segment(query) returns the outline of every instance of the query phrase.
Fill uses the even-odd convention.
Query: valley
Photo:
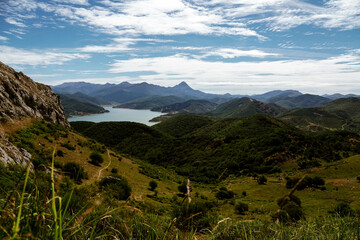
[[[68,122],[59,98],[45,86],[36,83],[24,75],[18,73],[5,65],[1,65],[2,92],[0,100],[8,105],[1,109],[0,174],[0,238],[11,239],[289,239],[355,239],[358,235],[360,186],[359,179],[360,166],[359,99],[352,97],[326,101],[321,106],[287,109],[281,106],[251,97],[237,97],[206,95],[195,90],[195,94],[204,98],[190,99],[187,94],[193,92],[185,82],[171,89],[173,95],[179,89],[185,94],[174,97],[143,97],[124,104],[139,109],[157,108],[172,114],[160,123],[149,126],[140,123],[113,121],[104,122],[76,121]],[[80,93],[73,83],[70,93],[62,93],[72,101],[83,101],[97,105],[112,103],[100,98]],[[88,85],[97,91],[105,92],[103,85],[89,85],[81,83],[83,91]],[[31,87],[31,97],[24,95],[22,89]],[[298,92],[291,91],[279,93],[300,96]],[[156,94],[165,89],[151,86]],[[275,93],[269,93],[265,96],[273,98]],[[136,88],[123,82],[122,86]],[[35,103],[28,99],[41,99]],[[165,105],[169,98],[172,103]]]

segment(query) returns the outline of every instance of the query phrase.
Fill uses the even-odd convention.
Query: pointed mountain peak
[[[189,89],[193,89],[184,81],[182,81],[182,82],[175,86],[174,87],[174,88]]]

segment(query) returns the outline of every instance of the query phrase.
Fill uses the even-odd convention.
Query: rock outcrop
[[[40,119],[59,124],[69,127],[70,126],[65,117],[64,110],[60,102],[60,98],[52,91],[50,87],[43,84],[37,83],[22,73],[17,72],[8,66],[0,62],[0,128],[2,128],[2,124],[14,122],[16,120],[20,120],[25,117]],[[30,165],[32,168],[30,153],[23,149],[19,149],[10,142],[2,131],[0,131],[0,161],[3,165],[16,164],[24,167]]]
[[[5,121],[11,121],[14,119],[18,119],[22,117],[31,117],[41,119],[66,126],[70,126],[66,119],[64,110],[60,102],[60,98],[53,92],[49,86],[35,82],[31,79],[22,73],[16,72],[15,70],[0,62],[0,120]]]

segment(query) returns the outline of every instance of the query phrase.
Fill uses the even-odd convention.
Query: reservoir
[[[159,112],[155,112],[148,110],[142,110],[128,109],[120,108],[104,107],[105,109],[109,111],[110,112],[105,113],[88,115],[84,116],[76,116],[68,118],[69,123],[70,122],[75,121],[87,121],[96,122],[119,121],[126,121],[142,123],[151,126],[157,123],[152,122],[148,122],[153,118],[161,115],[161,113]]]

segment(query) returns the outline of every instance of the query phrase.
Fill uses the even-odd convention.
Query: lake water
[[[159,116],[162,114],[159,112],[155,112],[148,110],[139,110],[119,108],[105,107],[104,108],[110,112],[107,113],[95,114],[83,116],[76,116],[69,118],[68,119],[69,122],[76,121],[89,121],[94,122],[117,121],[125,121],[136,122],[145,124],[149,126],[156,124],[157,123],[150,122],[148,121],[155,117]]]

